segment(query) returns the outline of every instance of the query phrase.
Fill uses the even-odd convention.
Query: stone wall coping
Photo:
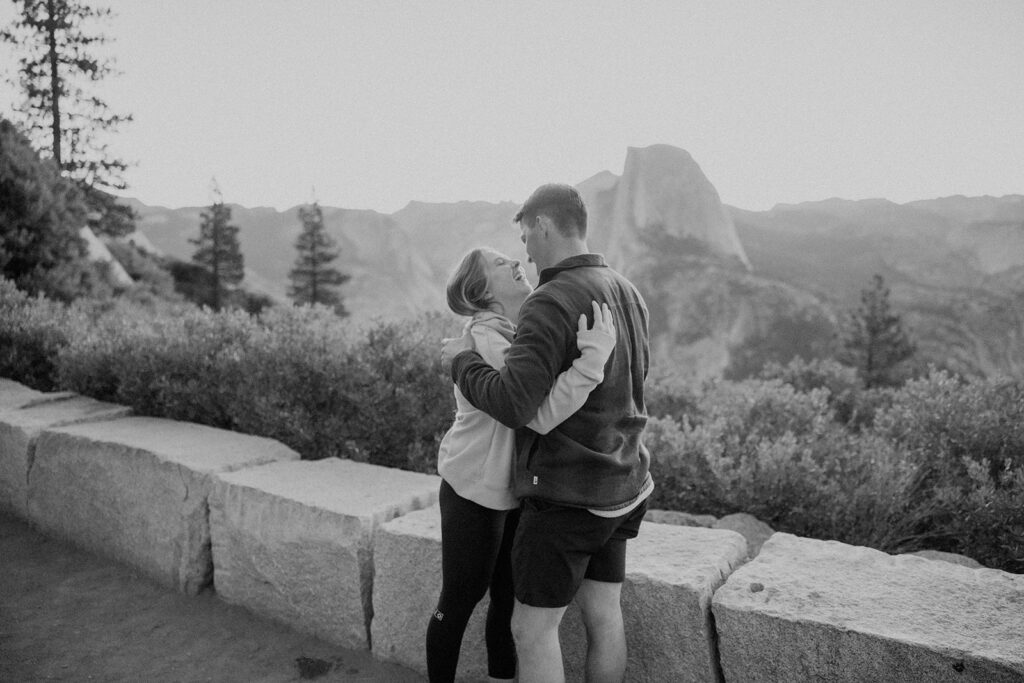
[[[735,531],[673,525],[644,521],[637,538],[629,540],[626,561],[626,575],[644,576],[648,579],[676,585],[716,585],[725,579],[733,567],[742,563],[747,553],[747,545],[743,536]],[[386,523],[382,528],[392,535],[413,537],[440,542],[439,506],[434,506],[405,514]],[[719,557],[719,562],[709,563],[708,557]]]
[[[258,490],[270,495],[340,515],[372,519],[377,522],[384,522],[405,511],[396,507],[396,490],[408,491],[423,488],[422,500],[415,501],[416,507],[425,507],[433,503],[441,480],[438,476],[400,470],[335,458],[327,458],[319,461],[283,461],[217,475],[217,479],[228,485]]]
[[[173,463],[200,473],[226,472],[277,460],[299,460],[299,454],[274,439],[244,434],[197,424],[152,417],[125,417],[116,420],[81,424],[50,429],[45,433],[62,434],[86,439],[96,442],[123,446],[149,453],[159,461]]]
[[[99,401],[91,398],[75,395],[44,401],[34,401],[18,408],[0,412],[0,423],[33,432],[48,428],[71,425],[84,422],[106,421],[131,415],[131,409],[127,406]]]
[[[65,398],[76,395],[70,392],[47,393],[32,389],[15,381],[0,377],[0,411],[22,408],[37,403],[61,398]]]
[[[955,649],[980,653],[1019,652],[1019,662],[1024,664],[1024,576],[993,569],[978,569],[907,555],[893,555],[871,548],[776,533],[765,543],[758,556],[732,574],[714,597],[714,604],[788,620],[819,623],[899,641],[939,643]]]
[[[627,575],[642,575],[648,579],[676,585],[705,586],[717,586],[747,557],[747,543],[742,535],[732,530],[682,526],[644,521],[637,536],[627,544],[626,569]]]

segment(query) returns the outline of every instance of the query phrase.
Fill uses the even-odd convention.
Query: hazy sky
[[[100,89],[115,108],[136,116],[112,141],[115,151],[138,164],[129,171],[130,196],[169,207],[208,204],[210,178],[216,175],[226,201],[249,206],[291,207],[315,196],[325,205],[393,212],[411,201],[522,200],[541,182],[577,183],[604,169],[621,174],[627,148],[664,142],[690,151],[727,204],[749,209],[836,196],[852,199],[883,197],[899,202],[940,196],[1024,193],[1024,2],[1017,0],[603,1],[367,0],[113,0],[116,16],[105,28],[123,74]],[[0,113],[8,114],[14,93],[3,87]],[[0,1],[0,22],[7,24],[16,8]],[[5,46],[0,65],[13,61]]]

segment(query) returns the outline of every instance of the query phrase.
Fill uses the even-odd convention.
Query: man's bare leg
[[[518,665],[518,679],[520,683],[564,683],[564,669],[558,629],[566,608],[549,608],[535,607],[523,604],[517,598],[514,608],[511,625],[516,648]]]
[[[623,683],[627,661],[627,651],[620,600],[622,584],[596,581],[585,578],[575,598],[580,608],[587,634],[588,646],[586,664],[586,682],[591,683]]]

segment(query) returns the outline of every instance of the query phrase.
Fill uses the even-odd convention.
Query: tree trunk
[[[58,58],[56,40],[57,21],[55,4],[54,0],[47,0],[47,37],[49,49],[50,80],[51,86],[52,145],[53,157],[59,169],[62,167],[60,109],[60,83],[58,71]]]
[[[214,290],[213,297],[213,307],[215,311],[221,311],[221,297],[220,264],[220,212],[219,207],[215,207],[213,212],[214,216],[212,225],[213,231],[212,269]]]
[[[312,267],[311,278],[311,291],[310,304],[312,305],[318,303],[318,291],[317,284],[318,268],[316,243],[314,242],[311,252],[311,263]]]

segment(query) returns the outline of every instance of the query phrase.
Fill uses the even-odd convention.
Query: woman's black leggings
[[[428,678],[433,683],[454,681],[463,635],[474,608],[490,589],[490,603],[487,614],[485,636],[488,661],[488,674],[493,678],[513,679],[516,672],[516,658],[510,623],[514,602],[510,553],[519,514],[518,510],[499,511],[486,508],[459,496],[448,483],[442,480],[439,497],[442,529],[442,589],[437,607],[429,622],[426,639]]]

